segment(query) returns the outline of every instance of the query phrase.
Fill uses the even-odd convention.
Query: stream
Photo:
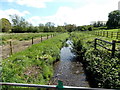
[[[71,46],[72,42],[69,40],[68,40],[65,42],[69,45],[66,47],[65,46],[61,49],[60,56],[60,61],[59,61],[54,64],[54,75],[51,81],[53,85],[55,85],[59,82],[57,81],[60,80],[62,81],[64,86],[71,86],[86,87],[90,87],[88,81],[87,82],[86,77],[85,72],[84,72],[82,63],[79,63],[81,62],[76,60],[76,56],[75,54],[71,52],[72,47]]]

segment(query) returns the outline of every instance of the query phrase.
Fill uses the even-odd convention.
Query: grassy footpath
[[[98,47],[96,47],[100,50],[95,50],[94,47],[94,39],[96,38],[100,38],[104,40],[111,41],[111,39],[103,37],[99,37],[91,34],[89,34],[82,32],[73,32],[72,34],[71,32],[71,36],[73,41],[73,47],[75,52],[79,55],[81,62],[83,62],[85,67],[86,71],[87,72],[89,77],[92,78],[92,84],[93,86],[92,87],[110,88],[120,88],[120,58],[119,54],[120,56],[120,51],[116,53],[116,56],[113,58],[110,57],[110,52],[109,52],[106,50],[102,48]],[[103,44],[104,45],[107,47],[111,47],[109,45]],[[119,50],[120,50],[120,48],[118,48]]]
[[[61,57],[59,56],[60,52],[60,47],[61,49],[63,42],[70,36],[66,33],[62,34],[61,34],[50,39],[46,40],[41,43],[33,45],[27,49],[21,52],[15,54],[4,60],[2,60],[2,82],[23,83],[40,84],[48,84],[48,82],[52,76],[53,74],[53,62]]]

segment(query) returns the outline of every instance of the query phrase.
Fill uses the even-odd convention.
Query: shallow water
[[[57,84],[58,80],[59,80],[63,81],[63,85],[66,86],[74,86],[85,87],[89,87],[89,84],[87,80],[86,81],[86,77],[85,72],[84,72],[82,63],[80,63],[77,59],[76,61],[76,56],[75,54],[71,52],[72,47],[71,46],[72,43],[69,39],[66,43],[70,46],[67,47],[63,47],[61,50],[60,57],[60,61],[56,62],[54,65],[54,75],[51,81],[53,85]]]

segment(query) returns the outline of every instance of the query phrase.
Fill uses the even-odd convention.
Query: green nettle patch
[[[81,33],[83,32],[75,33],[76,32],[72,33],[71,34],[72,39],[73,41],[73,45],[75,46],[73,46],[77,54],[81,57],[82,57],[82,61],[80,57],[80,60],[83,62],[86,69],[86,72],[89,73],[90,77],[95,81],[93,82],[95,86],[93,87],[109,88],[120,88],[120,62],[119,53],[116,52],[116,54],[114,58],[111,58],[111,53],[104,49],[99,47],[98,48],[97,46],[98,50],[95,50],[94,47],[94,40],[96,37],[97,36],[85,33]],[[104,38],[101,39],[105,40],[109,40],[110,39]],[[102,37],[97,37],[99,38],[100,38]],[[109,47],[108,45],[107,47]],[[81,53],[82,52],[84,53]]]
[[[104,56],[101,57],[100,53],[101,54],[105,54],[105,52],[103,53],[102,51],[102,53],[97,51],[97,50],[92,49],[88,51],[87,51],[85,55],[87,64],[88,64],[87,70],[93,72],[94,78],[98,83],[99,88],[100,87],[111,88],[116,88],[120,87],[119,84],[120,86],[120,80],[119,76],[120,72],[120,67],[119,62],[120,64],[120,59],[119,59],[116,57],[111,59],[110,57]]]
[[[60,48],[62,47],[63,41],[65,41],[67,37],[68,39],[68,35],[66,32],[65,34],[61,34],[50,39],[46,40],[41,43],[32,45],[32,46],[21,52],[19,52],[15,54],[10,56],[9,58],[2,60],[2,82],[20,83],[24,83],[39,84],[48,84],[48,83],[50,79],[53,75],[53,62],[58,59],[60,58],[59,52],[60,54]]]

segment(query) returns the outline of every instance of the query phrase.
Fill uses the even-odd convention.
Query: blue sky
[[[0,18],[6,18],[10,20],[9,14],[10,15],[16,14],[25,18],[26,20],[34,25],[39,25],[37,24],[41,23],[45,24],[47,22],[53,22],[57,25],[63,25],[64,23],[65,22],[69,24],[84,25],[90,24],[91,21],[107,21],[108,17],[108,13],[114,10],[117,10],[118,8],[118,1],[120,0],[0,0]]]

